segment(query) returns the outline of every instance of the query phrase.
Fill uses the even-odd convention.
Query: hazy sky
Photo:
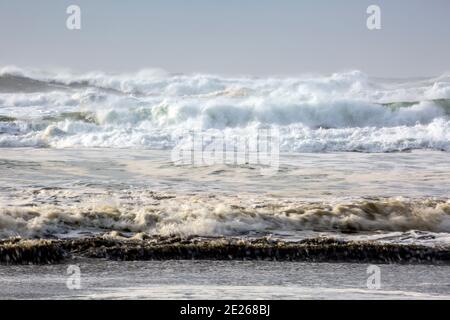
[[[64,67],[80,71],[99,70],[114,72],[135,71],[139,69],[157,67],[172,72],[201,72],[227,74],[280,75],[292,75],[304,73],[328,73],[351,69],[359,69],[371,75],[397,77],[438,75],[450,71],[450,0],[444,0],[273,0],[137,0],[133,1],[95,0],[64,1],[60,0],[0,0],[0,65],[12,64],[22,67],[35,67],[39,68]],[[81,7],[82,29],[77,32],[66,29],[66,7],[74,3]],[[382,30],[370,31],[366,28],[366,9],[371,3],[381,6]]]

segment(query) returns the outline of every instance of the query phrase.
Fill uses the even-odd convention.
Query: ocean
[[[231,298],[330,299],[450,298],[450,240],[450,76],[415,79],[374,79],[356,70],[325,76],[311,75],[287,78],[225,77],[201,74],[183,75],[148,69],[132,74],[48,72],[7,67],[0,69],[0,258],[1,298],[113,299],[118,298]],[[74,265],[80,270],[81,287],[73,291],[67,288],[68,268]],[[378,267],[380,278],[376,289],[367,284],[370,266]]]

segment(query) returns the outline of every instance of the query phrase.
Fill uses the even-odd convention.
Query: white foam
[[[447,76],[419,81],[386,81],[374,80],[358,71],[339,73],[328,76],[285,78],[256,78],[244,77],[226,78],[217,76],[197,74],[189,75],[173,75],[157,70],[146,70],[133,74],[109,75],[104,73],[72,74],[68,72],[42,72],[8,67],[0,70],[0,76],[15,75],[53,83],[57,82],[68,87],[52,87],[44,92],[9,92],[0,94],[0,115],[17,118],[21,129],[12,133],[2,129],[0,146],[31,146],[33,140],[38,146],[61,147],[169,148],[175,144],[183,133],[189,130],[226,130],[229,136],[247,134],[251,135],[258,126],[274,126],[281,132],[281,150],[293,152],[351,151],[377,152],[398,151],[408,149],[427,149],[450,150],[450,80]],[[96,123],[88,123],[74,119],[61,119],[59,115],[72,112],[91,114]],[[58,129],[59,135],[48,134],[47,125]],[[41,120],[52,115],[56,120]]]
[[[399,198],[380,199],[376,200],[340,201],[333,203],[304,202],[295,200],[248,196],[213,196],[206,194],[187,195],[183,194],[159,194],[142,190],[136,191],[85,193],[81,191],[43,189],[41,190],[28,190],[15,200],[8,200],[8,204],[0,204],[0,238],[15,236],[28,237],[39,237],[56,236],[72,232],[76,230],[94,233],[115,232],[125,232],[164,235],[237,236],[248,235],[288,234],[292,236],[301,235],[308,231],[335,233],[352,231],[360,233],[369,232],[392,232],[381,236],[371,235],[371,240],[391,241],[404,243],[408,239],[415,243],[420,243],[424,233],[402,233],[413,230],[428,232],[425,244],[443,243],[448,245],[448,235],[450,231],[450,205],[448,201],[428,199],[418,200]]]

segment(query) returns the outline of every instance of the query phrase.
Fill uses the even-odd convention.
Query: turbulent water
[[[277,128],[280,132],[280,148],[282,152],[328,152],[335,151],[390,152],[417,149],[428,149],[450,151],[450,76],[446,75],[437,78],[400,81],[373,79],[358,71],[334,74],[330,76],[305,76],[294,78],[263,78],[241,77],[228,78],[209,75],[174,75],[156,70],[142,71],[134,74],[108,75],[103,73],[73,74],[63,72],[53,73],[6,67],[0,70],[0,147],[49,147],[56,148],[93,147],[167,149],[173,147],[186,131],[194,129],[206,132],[226,132],[229,137],[246,135],[250,136],[261,127]]]
[[[12,67],[0,68],[0,261],[1,297],[6,298],[295,298],[449,298],[448,275],[450,253],[450,76],[401,80],[375,79],[357,71],[322,76],[314,75],[285,78],[225,77],[201,74],[182,75],[153,70],[117,75],[102,73],[77,74],[63,71],[46,72]],[[269,174],[246,153],[244,157],[229,146],[243,138],[249,143],[262,129],[276,134],[277,152],[267,154],[276,158],[276,167]],[[216,137],[235,154],[234,162],[219,161],[205,162],[203,152],[200,163],[193,152],[192,162],[174,160],[189,144],[192,131],[203,137]],[[382,290],[367,290],[367,262],[381,265]],[[82,273],[82,290],[67,290],[67,264],[77,263]]]
[[[174,75],[156,69],[130,74],[114,75],[102,73],[75,74],[66,72],[47,72],[5,67],[0,70],[0,237],[42,238],[96,236],[100,234],[137,239],[146,235],[179,236],[276,237],[284,239],[299,239],[320,236],[357,240],[370,240],[415,244],[449,246],[450,204],[448,198],[450,177],[450,76],[407,80],[373,79],[358,71],[339,73],[328,76],[306,76],[286,78],[224,77],[200,74]],[[190,131],[226,135],[227,139],[255,135],[260,128],[275,128],[279,133],[280,165],[275,175],[265,178],[249,164],[217,164],[205,167],[177,166],[169,159],[170,151]]]
[[[0,237],[46,238],[101,234],[107,232],[115,238],[125,235],[138,239],[145,235],[180,236],[264,236],[273,235],[277,237],[298,239],[316,235],[342,237],[346,239],[365,239],[384,240],[397,243],[448,244],[450,239],[450,201],[440,200],[412,200],[396,198],[348,201],[333,203],[299,201],[295,199],[278,199],[273,197],[243,196],[229,196],[208,194],[182,195],[131,190],[81,192],[57,189],[33,189],[26,193],[21,191],[18,204],[0,208]]]

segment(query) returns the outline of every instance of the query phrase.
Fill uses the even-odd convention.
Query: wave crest
[[[182,131],[195,130],[220,130],[231,135],[253,134],[254,128],[260,126],[274,126],[281,132],[282,151],[299,152],[343,151],[386,152],[428,148],[449,151],[450,80],[449,76],[411,81],[392,81],[373,79],[358,71],[339,73],[328,76],[285,78],[222,77],[202,74],[175,75],[156,70],[147,70],[133,74],[111,75],[103,73],[72,74],[67,72],[42,72],[4,67],[0,72],[0,147],[25,146],[72,147],[166,148],[174,145]],[[59,135],[47,134],[56,130],[47,128],[58,128]]]
[[[110,194],[78,194],[65,190],[32,190],[32,205],[28,206],[24,203],[19,206],[9,205],[0,207],[0,238],[19,236],[27,238],[63,236],[75,232],[95,234],[107,232],[129,232],[133,234],[142,233],[153,235],[171,235],[188,236],[192,235],[211,236],[221,236],[260,235],[294,233],[305,231],[353,233],[380,231],[385,232],[403,232],[411,230],[450,233],[450,201],[430,199],[419,200],[398,198],[346,201],[339,201],[335,203],[305,202],[288,199],[279,199],[202,195],[185,195],[158,193],[145,191]]]

